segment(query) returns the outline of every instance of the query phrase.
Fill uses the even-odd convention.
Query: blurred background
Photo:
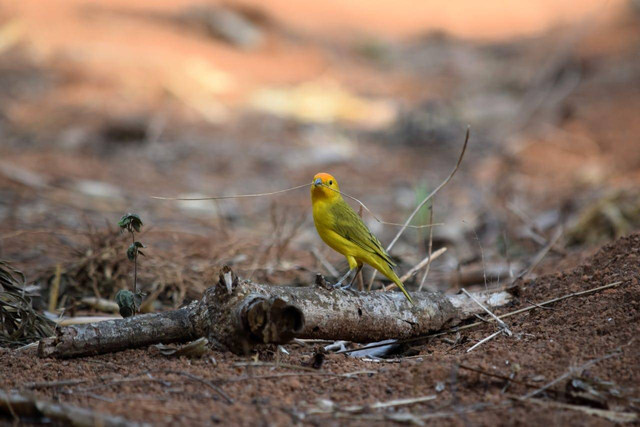
[[[81,0],[0,2],[0,256],[27,274],[49,304],[48,288],[54,280],[60,287],[52,306],[71,313],[88,309],[81,300],[88,295],[111,299],[119,289],[131,287],[131,265],[125,257],[130,237],[120,233],[116,222],[125,212],[139,213],[145,225],[137,238],[148,246],[138,268],[140,285],[147,294],[143,311],[173,307],[199,297],[225,263],[243,278],[280,285],[308,285],[319,272],[330,278],[346,269],[346,262],[322,243],[313,226],[308,190],[303,189],[272,197],[198,202],[159,201],[150,196],[197,197],[274,191],[306,183],[319,171],[334,174],[345,192],[358,198],[385,221],[403,222],[418,203],[450,173],[461,150],[467,125],[471,127],[469,147],[457,176],[433,199],[433,251],[446,246],[447,252],[432,263],[425,287],[455,292],[461,286],[502,286],[533,265],[532,275],[572,266],[602,243],[636,229],[640,222],[640,3],[623,0],[541,1],[398,0],[307,1]],[[426,256],[429,246],[429,230],[407,230],[392,250],[402,275]],[[364,218],[386,246],[399,229],[381,225],[365,212]],[[427,224],[429,209],[418,213],[413,224]],[[414,291],[423,274],[405,282]]]

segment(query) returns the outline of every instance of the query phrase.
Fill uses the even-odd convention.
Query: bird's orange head
[[[341,197],[338,184],[335,178],[331,175],[327,173],[319,173],[314,176],[311,186],[311,192],[312,200],[325,199],[330,199],[338,197]]]

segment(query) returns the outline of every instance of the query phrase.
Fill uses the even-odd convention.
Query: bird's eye
[[[333,184],[333,181],[331,180],[329,180],[328,184],[331,185]]]

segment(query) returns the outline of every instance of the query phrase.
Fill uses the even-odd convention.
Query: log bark
[[[32,396],[26,396],[13,392],[8,393],[4,391],[0,390],[0,414],[10,417],[17,421],[21,418],[25,418],[25,422],[33,423],[35,422],[50,423],[53,421],[61,425],[72,425],[78,427],[91,427],[95,426],[114,427],[124,427],[147,426],[150,424],[135,423],[121,417],[95,412],[89,409],[82,408],[64,403],[54,402]]]
[[[400,292],[359,292],[333,289],[319,276],[314,286],[300,288],[262,285],[240,280],[226,267],[221,273],[219,282],[206,291],[201,301],[175,311],[146,315],[91,324],[60,328],[55,336],[40,341],[39,352],[40,357],[74,357],[116,351],[158,343],[183,342],[205,337],[216,347],[241,354],[266,344],[285,344],[295,337],[366,342],[413,337],[456,325],[461,321],[483,311],[479,306],[464,295],[447,296],[436,292],[413,292],[414,305],[410,304]],[[473,295],[490,309],[507,304],[512,296],[507,292],[489,293],[481,292]]]
[[[185,342],[199,338],[193,327],[193,322],[190,317],[198,303],[194,303],[186,307],[176,310],[161,313],[142,315],[121,319],[117,319],[87,324],[62,327],[56,330],[56,336],[42,339],[38,347],[38,353],[40,357],[71,357],[92,355],[113,352],[160,343],[166,343]]]

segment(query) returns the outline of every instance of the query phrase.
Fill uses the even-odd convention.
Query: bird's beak
[[[319,178],[317,178],[313,183],[315,187],[322,185],[322,180]]]

